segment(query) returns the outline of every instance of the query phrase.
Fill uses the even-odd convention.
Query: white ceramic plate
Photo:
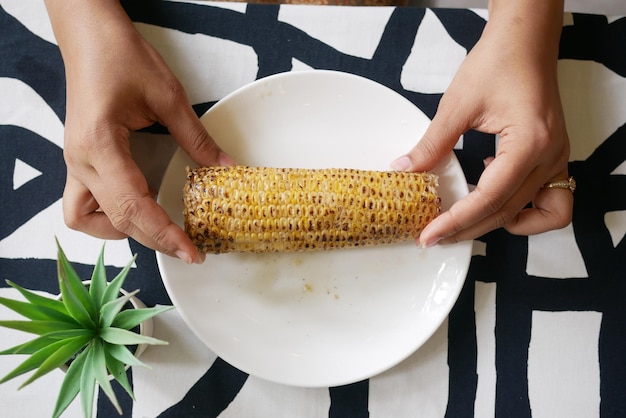
[[[335,386],[360,381],[394,366],[417,350],[436,330],[448,315],[464,283],[471,255],[471,242],[420,249],[412,241],[399,245],[309,253],[252,255],[248,254],[209,255],[203,265],[189,265],[158,253],[157,260],[167,290],[182,317],[199,338],[221,358],[247,373],[278,383],[309,387]],[[202,122],[218,144],[241,164],[286,167],[342,167],[386,170],[391,161],[409,150],[419,139],[430,120],[410,102],[393,91],[370,80],[348,74],[329,71],[306,71],[280,74],[256,81],[223,99],[202,117]],[[166,172],[159,195],[159,201],[174,220],[182,226],[182,187],[185,180],[185,165],[194,165],[180,149],[173,158]],[[440,177],[441,191],[445,209],[468,192],[466,181],[456,158],[451,154],[434,170]]]

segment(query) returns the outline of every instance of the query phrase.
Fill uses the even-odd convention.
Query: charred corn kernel
[[[185,231],[200,251],[207,253],[300,251],[374,245],[397,242],[417,237],[426,225],[439,214],[441,207],[437,175],[424,173],[388,172],[347,169],[297,169],[236,166],[232,167],[207,167],[188,170],[183,196],[184,204]]]

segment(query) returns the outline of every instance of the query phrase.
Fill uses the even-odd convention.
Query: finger
[[[535,170],[511,197],[500,209],[475,224],[441,240],[442,244],[451,243],[479,237],[492,230],[502,227],[514,235],[533,235],[565,227],[571,222],[573,210],[573,197],[571,191],[564,189],[544,189],[537,185],[543,183],[538,179],[543,178],[539,170]],[[534,194],[533,207],[524,209]],[[567,172],[561,175],[556,178],[567,178]],[[546,193],[553,190],[558,193]]]
[[[444,95],[444,97],[437,112],[431,123],[418,143],[405,155],[400,157],[391,163],[391,168],[400,171],[428,171],[435,167],[440,160],[451,151],[463,133],[469,129],[469,125],[466,118],[462,117],[456,111],[452,111]]]
[[[94,167],[99,178],[91,181],[90,188],[94,196],[109,219],[112,226],[119,231],[135,239],[146,246],[169,255],[177,257],[189,263],[202,261],[202,257],[191,241],[178,225],[174,224],[161,206],[153,199],[144,176],[126,149],[118,149],[112,151],[113,158],[103,157],[98,165]]]
[[[546,193],[551,190],[540,189],[537,193],[540,203],[536,204],[531,208],[523,209],[528,199],[523,197],[528,193],[524,190],[519,192],[497,212],[471,226],[441,240],[440,244],[448,244],[479,237],[501,226],[509,232],[516,235],[533,235],[565,227],[571,222],[573,207],[573,199],[572,194],[569,190],[557,189],[550,189],[558,193]],[[512,217],[511,222],[506,221]]]
[[[567,189],[554,189],[540,188],[537,192],[533,203],[533,207],[522,210],[510,223],[505,226],[506,230],[513,234],[520,235],[532,235],[563,228],[571,223],[573,212],[573,204],[574,200],[573,193]]]
[[[91,193],[82,183],[72,176],[68,174],[62,202],[63,208],[64,220],[67,226],[72,229],[77,230],[102,239],[120,239],[125,238],[128,236],[115,228],[111,223],[109,219],[104,212],[100,210],[100,206]]]
[[[227,165],[235,165],[234,160],[223,151],[210,136],[200,121],[190,105],[185,92],[181,84],[176,81],[177,88],[171,92],[172,98],[163,97],[157,100],[158,104],[155,107],[155,111],[160,122],[167,127],[174,138],[190,157],[197,163],[204,166]]]
[[[442,244],[448,244],[477,238],[491,231],[502,227],[506,228],[509,223],[518,216],[530,199],[529,194],[533,193],[526,190],[528,188],[523,188],[517,192],[496,211],[475,222],[470,224],[465,227],[461,228],[456,232],[437,241]]]
[[[139,193],[135,190],[126,190],[115,187],[116,194],[112,205],[106,207],[105,211],[115,228],[132,237],[142,244],[157,251],[179,258],[187,263],[201,262],[202,258],[193,244],[179,226],[173,223],[165,211],[157,203],[150,194]]]
[[[464,198],[453,204],[449,210],[443,213],[431,222],[420,235],[419,244],[423,246],[431,246],[438,242],[446,243],[475,238],[489,231],[507,225],[532,197],[534,192],[542,182],[534,174],[530,176],[529,167],[536,166],[532,162],[532,152],[517,148],[514,156],[504,151],[487,166],[474,190]]]

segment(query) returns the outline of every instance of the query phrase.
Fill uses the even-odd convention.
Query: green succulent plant
[[[122,411],[111,384],[110,377],[114,378],[134,400],[134,395],[126,374],[127,366],[147,366],[137,359],[128,347],[145,344],[152,345],[162,345],[168,342],[133,332],[135,328],[143,322],[172,308],[171,306],[158,306],[151,308],[125,309],[130,300],[139,290],[120,296],[120,291],[136,256],[128,263],[112,281],[107,281],[103,257],[104,244],[97,260],[88,286],[82,282],[57,241],[58,255],[57,263],[60,298],[55,298],[43,296],[7,280],[8,284],[18,291],[27,301],[0,298],[0,304],[23,316],[27,320],[0,320],[0,326],[34,334],[38,336],[27,342],[0,352],[0,355],[16,354],[29,355],[27,359],[0,380],[0,384],[34,370],[33,374],[22,384],[20,389],[53,370],[68,364],[52,416],[57,417],[62,414],[79,393],[84,416],[91,418],[96,388],[100,387],[121,415]]]

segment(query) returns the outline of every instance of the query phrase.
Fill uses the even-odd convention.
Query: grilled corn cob
[[[387,172],[346,169],[295,169],[236,166],[232,167],[210,167],[187,170],[187,181],[183,190],[185,230],[199,250],[206,253],[298,251],[363,246],[401,241],[417,237],[425,226],[439,214],[441,206],[436,175],[423,173]]]

